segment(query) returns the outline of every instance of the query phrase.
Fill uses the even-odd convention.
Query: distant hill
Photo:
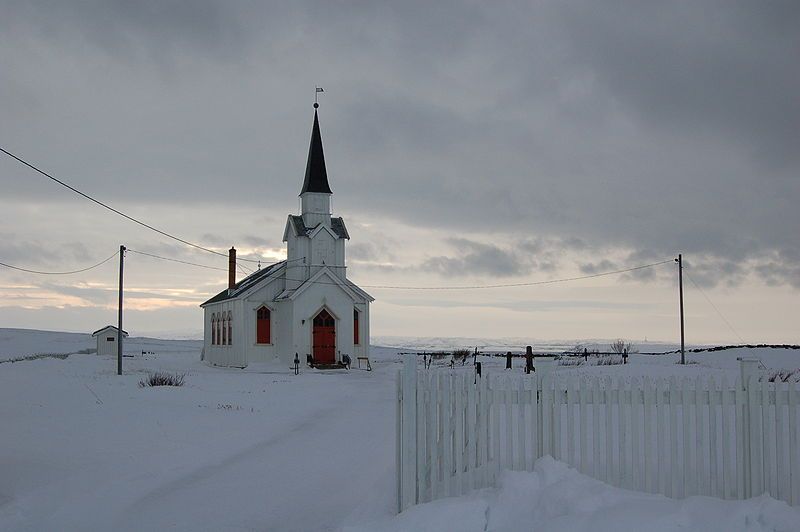
[[[93,352],[96,347],[96,340],[88,333],[77,333],[8,328],[0,328],[0,361],[45,354],[68,354]],[[142,351],[161,352],[196,352],[198,356],[202,347],[202,340],[169,340],[144,337],[129,337],[123,345],[125,353],[138,353]]]

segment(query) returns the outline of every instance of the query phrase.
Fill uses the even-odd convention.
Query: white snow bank
[[[635,531],[659,532],[676,531],[687,532],[732,531],[800,531],[800,510],[766,496],[743,501],[731,501],[697,496],[679,500],[616,488],[586,476],[548,456],[537,460],[533,473],[517,472],[504,472],[499,488],[482,490],[461,497],[445,499],[413,507],[391,519],[344,529],[350,532],[365,531],[513,531],[530,530],[554,532],[612,532]]]

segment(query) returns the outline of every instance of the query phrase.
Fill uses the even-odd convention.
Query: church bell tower
[[[345,254],[345,241],[350,239],[342,217],[332,217],[330,201],[332,193],[328,180],[320,129],[317,103],[315,103],[313,125],[304,180],[300,194],[301,202],[301,215],[289,215],[283,241],[287,242],[287,289],[292,290],[298,287],[322,268],[328,268],[333,274],[342,279],[346,279]]]
[[[317,110],[318,104],[314,102],[314,120],[304,180],[300,195],[301,201],[301,213],[306,227],[314,227],[321,223],[330,229],[331,225],[331,216],[330,199],[332,192],[329,186]]]

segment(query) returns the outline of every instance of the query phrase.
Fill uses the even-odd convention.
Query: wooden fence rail
[[[741,499],[767,493],[792,505],[800,505],[800,448],[797,443],[800,391],[794,382],[768,382],[760,377],[756,360],[741,360],[741,377],[730,383],[724,378],[620,379],[558,375],[541,366],[531,375],[496,372],[477,377],[468,370],[417,371],[416,357],[409,355],[398,378],[397,429],[398,511],[422,502],[463,494],[472,489],[494,486],[501,470],[532,471],[535,460],[547,454],[565,462],[581,472],[615,486],[679,498],[694,495],[706,495],[729,499]]]

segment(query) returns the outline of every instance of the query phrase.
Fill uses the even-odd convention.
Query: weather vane
[[[318,106],[318,94],[324,91],[322,87],[315,86],[315,97],[314,108],[317,108]]]

